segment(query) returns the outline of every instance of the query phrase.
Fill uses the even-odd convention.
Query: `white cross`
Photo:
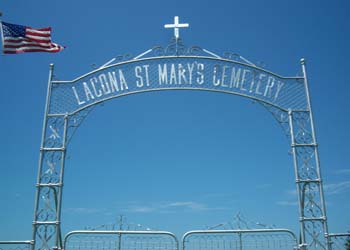
[[[179,37],[179,28],[184,28],[189,27],[189,24],[188,23],[180,24],[179,22],[179,18],[180,17],[176,16],[174,18],[174,24],[166,24],[165,23],[164,28],[174,28],[174,35],[177,40]]]

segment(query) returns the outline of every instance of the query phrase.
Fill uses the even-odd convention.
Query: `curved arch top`
[[[51,81],[51,95],[49,105],[49,114],[72,114],[80,110],[110,99],[135,93],[163,90],[201,90],[228,93],[242,96],[264,102],[284,110],[308,110],[303,77],[284,77],[249,64],[226,59],[202,56],[162,56],[130,60],[97,69],[71,81]]]

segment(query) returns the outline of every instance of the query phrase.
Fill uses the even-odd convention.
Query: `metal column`
[[[328,230],[326,213],[323,189],[320,167],[320,162],[318,152],[311,105],[304,58],[301,61],[303,73],[305,89],[308,107],[308,111],[289,111],[289,120],[292,152],[293,156],[299,204],[301,239],[301,247],[309,249],[331,249],[328,239]]]
[[[53,71],[54,66],[51,63],[50,69],[46,102],[41,143],[40,153],[38,174],[37,178],[33,226],[33,250],[40,249],[40,250],[61,249],[62,245],[60,226],[61,214],[61,207],[62,191],[65,159],[68,117],[67,115],[50,115],[50,109],[52,85]]]

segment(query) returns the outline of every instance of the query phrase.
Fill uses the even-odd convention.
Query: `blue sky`
[[[179,33],[187,46],[197,45],[219,54],[228,51],[237,53],[253,62],[263,62],[267,69],[286,76],[293,76],[301,72],[300,59],[306,57],[323,176],[330,232],[342,232],[350,230],[350,205],[349,124],[350,88],[347,76],[350,52],[349,16],[350,6],[347,1],[242,1],[50,1],[33,1],[2,1],[0,9],[3,13],[2,21],[37,27],[53,26],[53,41],[68,47],[63,52],[55,54],[33,53],[0,56],[1,101],[0,190],[0,240],[30,239],[33,216],[35,186],[49,65],[55,63],[55,76],[61,80],[70,80],[93,69],[93,65],[102,65],[115,56],[128,53],[137,55],[156,45],[166,45],[172,36],[172,31],[163,29],[163,25],[172,22],[175,15],[180,16],[180,21],[189,23],[190,27]],[[80,127],[69,146],[65,177],[62,220],[64,233],[76,229],[114,222],[120,214],[125,215],[129,223],[141,224],[152,229],[166,230],[181,234],[189,230],[199,229],[231,221],[239,211],[250,221],[272,224],[298,232],[298,220],[292,159],[288,139],[270,114],[258,104],[237,96],[200,92],[175,91],[140,94],[112,100],[97,108]]]

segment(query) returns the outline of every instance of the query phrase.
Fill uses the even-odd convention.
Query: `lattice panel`
[[[45,151],[47,152],[43,152],[42,169],[40,177],[40,183],[44,183],[46,184],[53,183],[58,183],[60,180],[60,176],[62,156],[62,152],[60,151]]]
[[[55,116],[53,117],[48,117],[47,120],[46,131],[44,143],[44,147],[47,148],[59,148],[63,147],[63,143],[64,123],[64,117],[62,116]]]
[[[299,167],[298,178],[304,180],[312,180],[317,179],[319,178],[317,172],[315,154],[315,148],[311,146],[301,146],[296,148],[297,163]]]
[[[58,227],[55,225],[38,225],[36,228],[36,233],[35,240],[36,242],[35,249],[40,250],[51,250],[54,248],[52,247],[57,247],[57,233]]]
[[[312,137],[311,124],[311,120],[310,113],[308,112],[293,112],[293,120],[294,126],[296,129],[294,133],[294,137],[295,143],[300,144],[307,144],[314,143],[314,138]]]
[[[49,187],[44,187],[40,189],[39,194],[39,204],[36,215],[36,220],[41,221],[56,221],[57,219],[57,191],[58,193],[57,188]]]
[[[317,250],[322,249],[327,249],[327,244],[325,243],[325,239],[323,233],[323,223],[320,221],[306,221],[304,225],[308,245],[307,248],[309,250],[313,250],[313,249]]]
[[[327,224],[324,206],[324,202],[318,155],[318,150],[315,136],[314,135],[311,112],[290,112],[290,120],[292,131],[292,135],[291,139],[294,158],[294,162],[296,170],[296,176],[299,194],[301,223],[303,231],[302,233],[305,243],[307,243],[307,249],[328,249],[328,243],[325,234],[327,231]]]

